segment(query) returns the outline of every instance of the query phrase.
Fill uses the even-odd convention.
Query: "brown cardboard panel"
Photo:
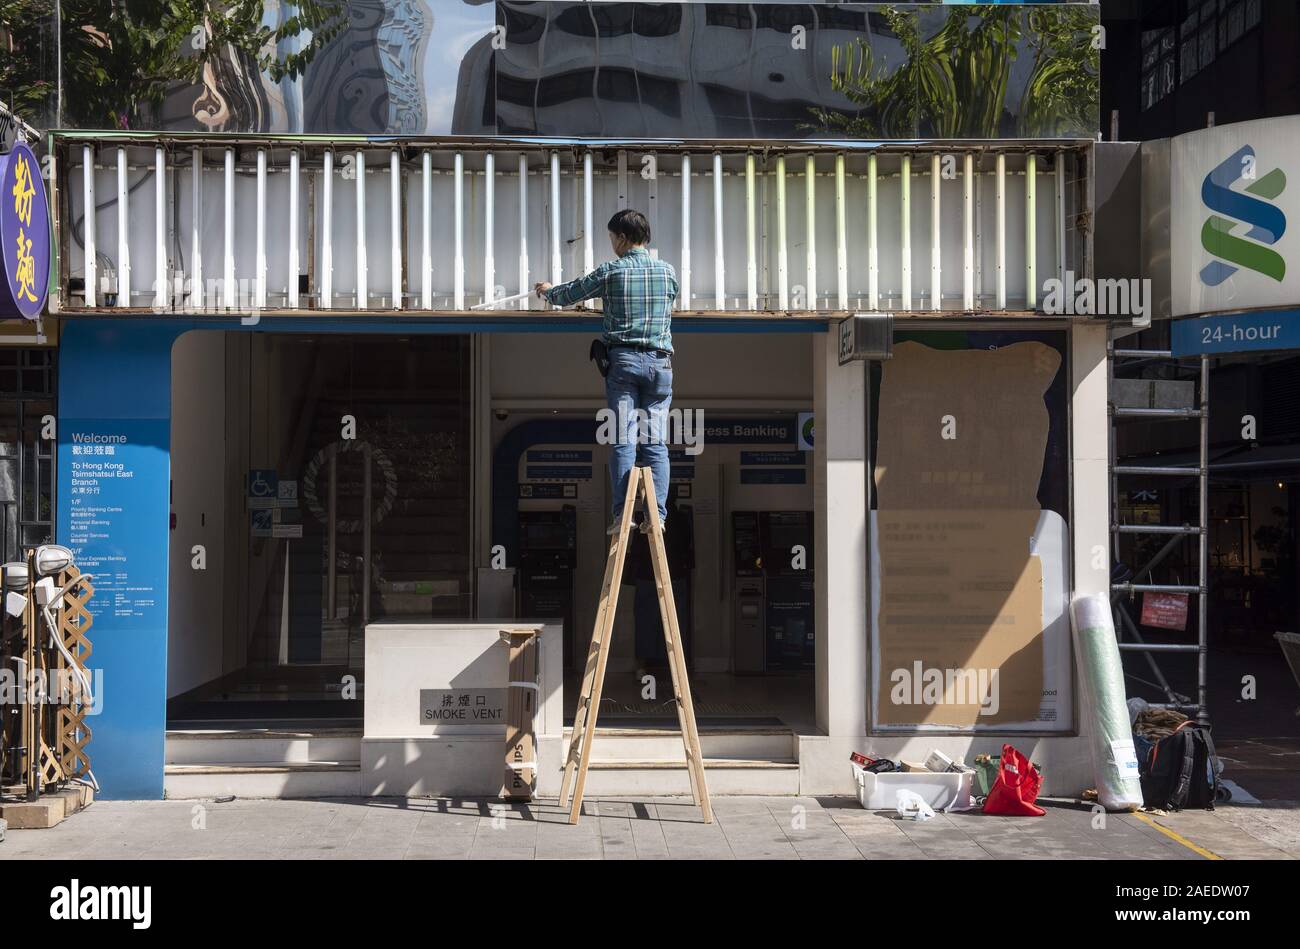
[[[1043,396],[1060,367],[1060,355],[1054,348],[1038,342],[1022,342],[995,350],[935,350],[913,341],[896,345],[893,358],[884,363],[879,402],[875,480],[879,510],[943,508],[1038,508],[1037,490],[1043,466],[1050,422]],[[945,438],[945,428],[956,437]]]
[[[885,726],[922,723],[960,727],[1030,721],[1038,718],[1043,682],[1042,562],[1028,553],[1039,511],[933,509],[881,512],[878,517],[880,579],[878,721]],[[936,674],[944,676],[943,689],[924,688]]]
[[[1044,462],[1050,422],[1043,395],[1060,368],[1060,353],[1043,343],[1024,342],[993,350],[937,350],[912,341],[896,345],[893,359],[884,364],[880,394],[876,463],[878,553],[881,576],[878,624],[878,723],[883,725],[928,724],[962,727],[1037,720],[1043,690],[1043,563],[1029,551],[1040,511],[1036,493]]]

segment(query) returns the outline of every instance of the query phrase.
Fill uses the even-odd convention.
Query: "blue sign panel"
[[[248,499],[251,507],[262,506],[272,507],[278,505],[278,472],[274,469],[250,469],[248,476]]]
[[[275,508],[262,508],[250,510],[250,537],[273,537]]]
[[[758,465],[762,466],[783,465],[806,465],[807,455],[802,451],[741,451],[741,465]]]
[[[9,153],[0,156],[0,258],[3,262],[4,280],[0,282],[0,317],[20,317],[35,320],[43,310],[48,290],[51,254],[49,215],[40,164],[28,146],[18,141]]]
[[[670,480],[675,481],[689,481],[694,479],[696,470],[695,465],[670,465]]]
[[[535,466],[529,465],[526,469],[526,477],[530,480],[592,480],[592,466]]]
[[[577,499],[577,485],[572,483],[548,483],[535,484],[525,483],[519,485],[519,499]]]
[[[740,484],[777,484],[800,485],[806,483],[806,468],[742,468],[740,474]]]
[[[107,798],[158,797],[161,791],[162,747],[165,707],[168,552],[167,548],[169,419],[60,419],[58,482],[60,505],[58,538],[73,551],[79,569],[93,575],[94,594],[88,608],[94,617],[91,666],[104,671],[90,749],[96,776]],[[146,718],[152,727],[140,728]]]
[[[536,462],[554,463],[558,462],[577,463],[592,463],[593,454],[591,450],[565,449],[536,449],[527,451],[527,461],[531,463]]]
[[[1276,310],[1267,312],[1245,313],[1173,321],[1171,327],[1172,353],[1176,356],[1194,356],[1206,354],[1300,349],[1300,310]]]

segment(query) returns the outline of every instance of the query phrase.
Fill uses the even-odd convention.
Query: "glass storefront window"
[[[363,658],[365,624],[380,620],[452,618],[473,615],[472,588],[468,338],[430,335],[405,338],[316,338],[277,335],[266,349],[252,347],[250,371],[255,379],[267,372],[279,377],[282,396],[267,418],[248,427],[249,513],[248,521],[249,589],[264,589],[253,628],[249,662],[359,666]],[[254,473],[265,489],[252,489]]]

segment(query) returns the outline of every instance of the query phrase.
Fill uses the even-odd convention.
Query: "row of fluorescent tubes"
[[[130,306],[130,254],[126,147],[117,147],[118,216],[117,306]],[[845,155],[834,155],[837,295],[838,309],[849,309]],[[323,156],[321,308],[332,308],[334,151],[327,148]],[[82,150],[85,221],[85,306],[96,307],[94,148],[87,143]],[[966,151],[963,158],[963,308],[974,310],[974,156]],[[226,148],[223,155],[225,189],[222,307],[235,308],[234,221],[234,148]],[[1037,306],[1036,255],[1037,154],[1029,153],[1025,171],[1025,265],[1028,309]],[[422,152],[421,309],[432,309],[432,153]],[[390,150],[392,308],[402,307],[401,164],[398,150]],[[266,307],[266,149],[256,150],[257,192],[254,307]],[[464,153],[454,153],[454,274],[453,309],[465,310],[464,261]],[[790,310],[786,202],[786,155],[776,155],[778,309]],[[300,152],[292,148],[289,158],[289,256],[288,307],[298,308]],[[758,310],[757,285],[755,155],[745,153],[747,309]],[[680,308],[688,310],[691,297],[691,154],[684,153],[681,170]],[[867,157],[868,310],[879,310],[877,190],[877,155]],[[725,310],[722,154],[712,153],[715,309]],[[996,309],[1006,310],[1006,154],[996,154]],[[931,310],[941,310],[941,154],[931,156]],[[805,157],[806,300],[815,306],[817,285],[815,155]],[[355,151],[357,290],[358,309],[368,302],[364,150]],[[900,234],[902,300],[912,300],[912,255],[910,243],[912,155],[902,154]],[[489,298],[495,291],[495,155],[485,153],[485,226],[484,287]],[[202,288],[202,148],[193,147],[191,266],[194,287]],[[561,283],[560,152],[549,152],[551,256],[550,282]],[[167,270],[165,149],[155,147],[156,274]],[[519,154],[519,291],[529,291],[527,154]],[[594,267],[593,154],[586,150],[582,156],[585,273]],[[1057,273],[1064,276],[1064,152],[1055,155]],[[171,304],[167,280],[158,280],[154,307],[165,308]],[[652,228],[657,219],[657,190],[651,180]],[[620,169],[627,167],[621,152]]]

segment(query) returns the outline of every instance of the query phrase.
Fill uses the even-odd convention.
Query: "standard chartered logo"
[[[1272,201],[1286,188],[1286,175],[1279,167],[1261,176],[1257,174],[1255,152],[1252,146],[1245,145],[1213,170],[1205,179],[1202,186],[1202,201],[1212,213],[1204,223],[1201,236],[1204,249],[1215,258],[1199,272],[1202,282],[1208,286],[1218,286],[1240,269],[1253,271],[1281,282],[1286,274],[1286,261],[1274,248],[1286,230],[1286,216]],[[1242,236],[1231,233],[1240,223],[1251,226]],[[1234,190],[1233,185],[1242,180],[1248,182],[1243,190]]]

